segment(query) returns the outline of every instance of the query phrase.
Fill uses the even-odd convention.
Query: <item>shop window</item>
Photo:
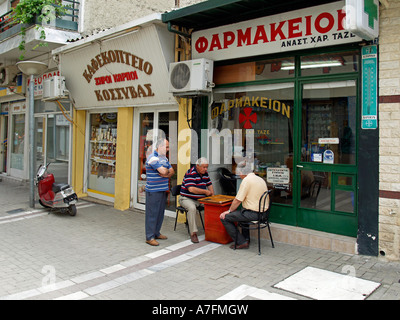
[[[216,185],[216,193],[224,193],[223,178],[219,176],[220,168],[224,168],[235,173],[236,165],[241,161],[245,160],[249,163],[256,174],[264,178],[268,184],[269,188],[274,188],[273,202],[278,203],[292,204],[293,163],[293,111],[294,83],[281,83],[276,84],[215,90],[213,103],[210,108],[211,122],[209,133],[209,170],[211,177]]]
[[[138,184],[138,193],[137,197],[138,199],[138,203],[145,204],[146,197],[145,188],[147,180],[146,171],[146,163],[147,157],[151,154],[153,150],[152,146],[155,138],[153,138],[154,128],[154,113],[151,112],[147,113],[140,113],[140,122],[139,145],[139,161]]]
[[[69,101],[47,102],[39,100],[35,100],[35,137],[36,159],[36,164],[51,162],[53,170],[57,170],[57,182],[68,182],[68,177],[70,136],[71,116],[70,112],[71,104]]]
[[[337,180],[337,185],[340,186],[346,187],[350,187],[354,185],[354,177],[345,175],[338,175]]]
[[[60,105],[56,102],[47,102],[39,100],[35,100],[35,113],[40,113],[61,112],[69,112],[70,110],[70,102],[66,101],[62,101],[60,103],[59,101]]]
[[[11,150],[11,168],[20,170],[24,170],[24,153],[25,131],[25,114],[16,114],[12,116],[12,126],[13,132]]]
[[[6,108],[7,107],[3,104],[4,105],[0,105],[0,172],[6,172],[7,170],[7,165],[8,145],[8,107],[7,109],[7,113],[5,112]]]
[[[306,170],[301,170],[301,199],[300,206],[303,208],[310,208],[327,211],[331,211],[331,173],[327,172],[323,172]]]
[[[255,61],[256,69],[256,80],[269,80],[273,79],[274,80],[284,78],[290,78],[294,77],[294,69],[289,66],[294,65],[294,57],[289,57],[287,58],[271,59],[259,61]]]
[[[88,187],[90,190],[99,191],[109,195],[113,195],[115,191],[115,178],[116,158],[117,136],[117,113],[101,113],[99,114],[91,114],[90,119],[90,157],[89,178]]]
[[[222,66],[216,66],[214,72],[214,83],[217,85],[231,83],[237,83],[262,80],[289,78],[294,77],[294,67],[290,69],[290,66],[294,66],[294,60],[293,56],[288,58],[270,59],[266,60],[249,62],[230,65]]]
[[[339,81],[337,82],[331,82],[307,84],[303,86],[302,115],[302,150],[301,161],[332,164],[355,164],[356,120],[356,81]]]
[[[349,175],[342,175],[329,172],[314,171],[308,170],[301,170],[301,202],[300,204],[302,208],[309,208],[326,211],[331,211],[332,207],[334,212],[355,213],[355,188],[354,179],[356,178]]]
[[[335,174],[335,211],[350,213],[355,213],[355,191],[356,189],[355,176],[347,174]]]
[[[345,212],[350,213],[354,213],[354,191],[336,190],[335,193],[335,211]]]
[[[310,56],[305,56],[301,57],[301,61],[300,65],[301,69],[301,76],[310,76],[330,74],[344,73],[349,72],[354,72],[358,71],[359,65],[359,53],[356,51],[349,52],[333,53],[314,55]],[[293,70],[295,65],[292,65]]]
[[[174,111],[161,112],[157,111],[153,112],[140,113],[139,124],[139,151],[138,155],[139,161],[138,173],[137,202],[140,204],[146,204],[146,195],[145,188],[147,180],[146,163],[147,158],[154,150],[157,140],[166,138],[169,142],[169,151],[166,156],[174,169],[175,173],[169,180],[170,189],[177,184],[177,163],[176,165],[177,153],[176,142],[171,138],[174,134],[170,131],[171,123],[177,123],[178,119],[178,112]],[[166,202],[166,210],[174,211],[176,206],[176,198],[172,196],[168,190]]]
[[[55,160],[60,161],[69,161],[69,130],[70,122],[66,119],[64,115],[55,115],[56,128],[55,132],[56,150],[53,150],[55,158]]]

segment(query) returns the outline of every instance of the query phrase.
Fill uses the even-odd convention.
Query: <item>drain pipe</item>
[[[171,22],[168,22],[168,31],[169,31],[176,34],[180,35],[187,38],[190,38],[191,36],[190,34],[179,31],[173,28]]]

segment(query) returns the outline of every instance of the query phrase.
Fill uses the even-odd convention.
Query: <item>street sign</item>
[[[377,99],[378,95],[377,88],[377,45],[372,45],[370,46],[366,46],[362,48],[362,126],[361,124],[362,129],[377,129],[378,125],[377,112],[378,103]]]

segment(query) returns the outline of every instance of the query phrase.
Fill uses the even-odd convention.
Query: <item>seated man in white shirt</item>
[[[239,190],[228,211],[221,213],[220,217],[221,221],[231,238],[235,241],[237,228],[234,222],[246,222],[258,220],[259,201],[264,192],[268,190],[266,183],[261,177],[255,175],[249,167],[243,166],[241,167],[238,165],[236,172],[242,180]],[[249,248],[249,229],[242,229],[243,235],[238,231],[238,236],[236,249],[245,249]],[[238,210],[239,205],[242,204],[242,209]],[[234,248],[233,244],[230,248]]]

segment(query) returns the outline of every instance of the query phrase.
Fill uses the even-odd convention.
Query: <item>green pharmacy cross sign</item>
[[[362,48],[362,126],[361,124],[362,129],[375,129],[378,127],[377,110],[378,105],[377,98],[378,95],[377,90],[377,47],[375,44],[370,46],[366,46]]]
[[[378,8],[376,4],[375,5],[374,0],[364,0],[364,11],[368,16],[368,24],[370,28],[374,29],[374,24],[375,24],[374,20],[378,21]]]
[[[345,0],[345,9],[346,13],[345,26],[346,30],[350,31],[354,34],[366,40],[373,40],[379,36],[379,0]]]

